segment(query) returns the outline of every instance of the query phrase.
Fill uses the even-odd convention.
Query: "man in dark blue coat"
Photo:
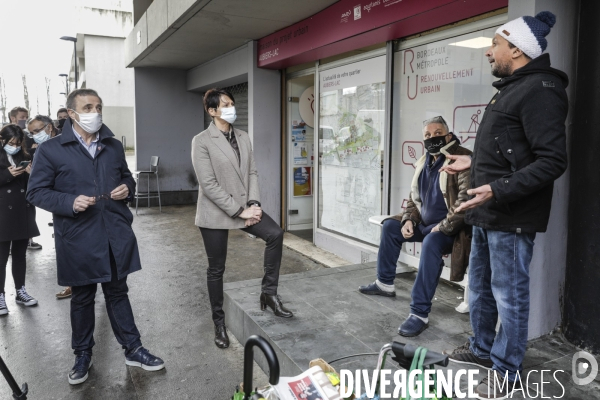
[[[53,213],[57,263],[58,285],[72,287],[71,311],[72,345],[76,357],[75,364],[68,377],[70,385],[82,383],[87,379],[92,362],[93,333],[95,320],[94,301],[98,283],[102,284],[108,315],[116,338],[125,350],[126,364],[152,371],[164,368],[164,361],[152,355],[142,345],[128,297],[127,275],[141,269],[136,238],[131,227],[133,216],[126,203],[135,192],[135,182],[126,164],[123,147],[108,127],[102,124],[102,101],[95,90],[79,88],[68,95],[67,104],[70,120],[64,124],[62,135],[45,142],[37,148],[26,199],[36,206]]]

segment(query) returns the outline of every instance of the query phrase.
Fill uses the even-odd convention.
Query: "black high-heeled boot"
[[[217,347],[222,348],[228,348],[230,343],[229,338],[227,334],[225,325],[217,325],[219,326],[215,326],[215,337],[214,341]]]
[[[261,293],[260,300],[261,310],[265,310],[267,306],[272,309],[272,310],[276,316],[285,318],[289,318],[293,317],[293,313],[289,310],[284,307],[279,296],[277,295],[266,295],[265,293]]]

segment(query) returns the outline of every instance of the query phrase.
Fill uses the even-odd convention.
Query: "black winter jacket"
[[[466,213],[465,221],[470,224],[492,230],[530,233],[546,231],[550,212],[554,181],[563,174],[567,167],[565,121],[568,110],[568,100],[565,90],[569,80],[565,73],[550,67],[549,54],[544,54],[516,70],[511,76],[492,83],[499,90],[488,105],[478,130],[471,166],[471,184],[473,189],[489,183],[494,194],[494,199]]]

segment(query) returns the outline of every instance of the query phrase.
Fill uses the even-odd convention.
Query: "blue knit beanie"
[[[547,46],[547,41],[545,37],[549,34],[556,21],[555,15],[547,10],[539,13],[534,17],[528,16],[522,17],[508,22],[497,29],[496,33],[519,48],[528,56],[533,59],[541,55],[545,50]]]

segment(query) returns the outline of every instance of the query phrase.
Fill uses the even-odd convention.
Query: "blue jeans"
[[[103,291],[108,315],[115,337],[127,354],[141,346],[140,334],[136,326],[128,295],[127,276],[118,281],[117,276],[115,260],[111,249],[110,254],[112,280],[101,284]],[[72,347],[76,356],[84,352],[91,352],[95,343],[93,337],[95,325],[95,312],[94,307],[97,284],[72,287],[71,310],[72,340]]]
[[[517,373],[523,371],[522,362],[525,354],[528,334],[528,321],[530,304],[529,287],[529,267],[533,251],[535,233],[503,232],[474,227],[469,267],[469,295],[470,317],[474,336],[470,338],[472,352],[480,358],[491,359],[494,364],[493,368],[503,375],[508,371],[509,380],[514,381]],[[495,330],[499,316],[501,325],[497,334]]]
[[[451,252],[454,237],[445,235],[441,232],[433,232],[426,235],[422,234],[418,227],[414,227],[414,235],[407,240],[401,234],[402,224],[399,220],[390,219],[385,221],[383,225],[377,264],[377,275],[379,282],[393,286],[396,273],[396,267],[403,242],[422,242],[422,248],[417,276],[412,290],[411,301],[411,313],[426,319],[431,310],[432,300],[439,281],[443,266],[442,256]]]

